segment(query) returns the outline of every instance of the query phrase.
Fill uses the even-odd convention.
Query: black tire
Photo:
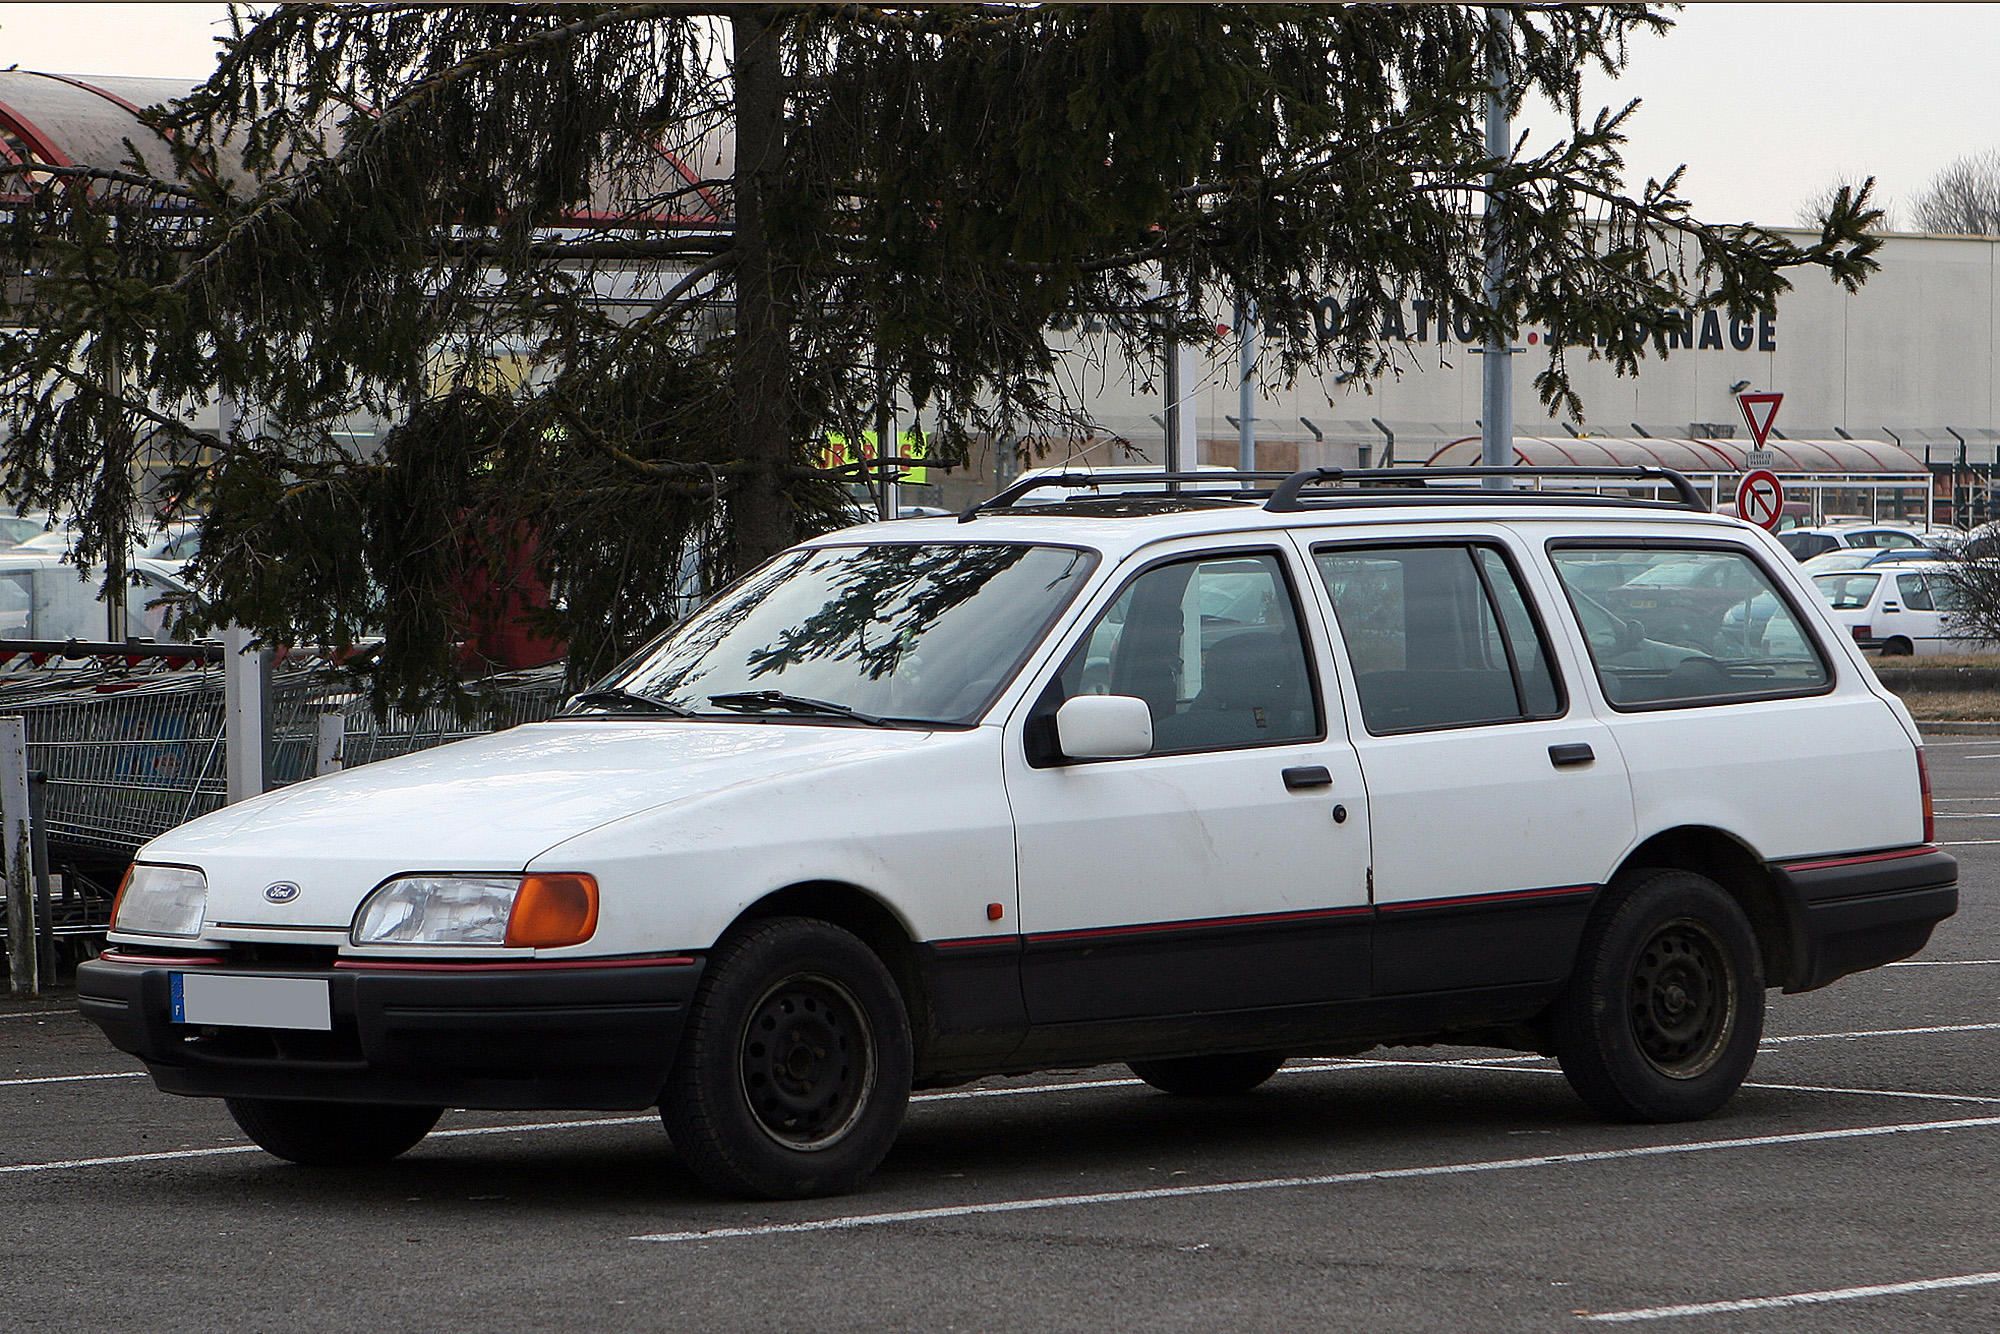
[[[227,1109],[242,1131],[258,1146],[277,1157],[307,1166],[360,1166],[388,1162],[413,1147],[432,1130],[444,1109],[433,1107],[241,1098],[226,1098]]]
[[[1246,1093],[1266,1082],[1283,1064],[1286,1058],[1283,1053],[1250,1053],[1134,1061],[1127,1064],[1132,1073],[1152,1087],[1171,1094],[1187,1096],[1234,1096]]]
[[[1913,644],[1909,639],[1898,636],[1885,641],[1880,651],[1882,657],[1893,657],[1912,656],[1914,651]]]
[[[1703,876],[1676,870],[1644,870],[1615,886],[1592,914],[1572,977],[1552,1012],[1556,1052],[1567,1079],[1584,1102],[1611,1119],[1644,1122],[1690,1121],[1713,1113],[1735,1093],[1754,1061],[1762,1031],[1765,986],[1757,942],[1745,915],[1724,890]]]
[[[883,963],[855,936],[830,924],[802,917],[761,921],[722,943],[713,954],[688,1016],[675,1065],[661,1099],[662,1120],[683,1161],[698,1178],[718,1191],[750,1198],[798,1198],[845,1193],[859,1187],[886,1155],[900,1130],[912,1081],[912,1045],[903,998]]]

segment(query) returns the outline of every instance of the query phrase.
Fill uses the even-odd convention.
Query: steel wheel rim
[[[785,1149],[812,1152],[830,1148],[845,1138],[859,1121],[876,1083],[875,1043],[866,1011],[848,988],[824,974],[803,973],[785,977],[768,988],[750,1009],[738,1055],[739,1081],[746,1106],[760,1130]]]
[[[1690,917],[1666,922],[1651,935],[1640,950],[1631,975],[1627,1009],[1638,1051],[1654,1069],[1671,1078],[1692,1079],[1706,1073],[1717,1064],[1735,1028],[1737,1009],[1736,979],[1721,940],[1707,925]]]

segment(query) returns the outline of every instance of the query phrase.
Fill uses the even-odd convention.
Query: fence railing
[[[35,777],[35,839],[50,849],[34,869],[45,887],[52,868],[74,863],[116,864],[153,837],[227,803],[229,710],[222,650],[215,646],[36,644],[0,640],[0,718],[19,717],[25,730],[26,769]],[[473,710],[463,715],[441,708],[378,717],[343,674],[320,663],[272,669],[262,711],[265,787],[279,787],[314,776],[331,764],[350,768],[549,717],[564,699],[563,664],[494,676],[478,683]],[[53,895],[43,888],[40,935],[96,935],[107,927],[112,888],[71,870]],[[14,940],[6,895],[0,893],[0,927]]]

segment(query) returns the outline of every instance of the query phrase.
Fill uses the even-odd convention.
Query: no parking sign
[[[1740,483],[1736,496],[1737,513],[1740,518],[1769,530],[1775,529],[1783,509],[1783,487],[1777,476],[1768,470],[1759,469],[1748,473]]]

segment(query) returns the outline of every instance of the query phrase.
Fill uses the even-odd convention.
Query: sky
[[[1632,189],[1686,162],[1683,190],[1704,220],[1794,224],[1802,201],[1839,178],[1878,177],[1878,198],[1894,211],[1955,158],[2000,145],[1989,88],[2000,61],[2000,3],[1934,4],[1693,3],[1679,13],[1673,32],[1636,41],[1629,66],[1619,80],[1591,79],[1585,97],[1596,106],[1642,99],[1625,153]],[[212,40],[227,6],[195,3],[83,4],[0,2],[0,64],[65,73],[201,78],[213,61]],[[1524,116],[1532,147],[1560,129],[1559,117]]]

